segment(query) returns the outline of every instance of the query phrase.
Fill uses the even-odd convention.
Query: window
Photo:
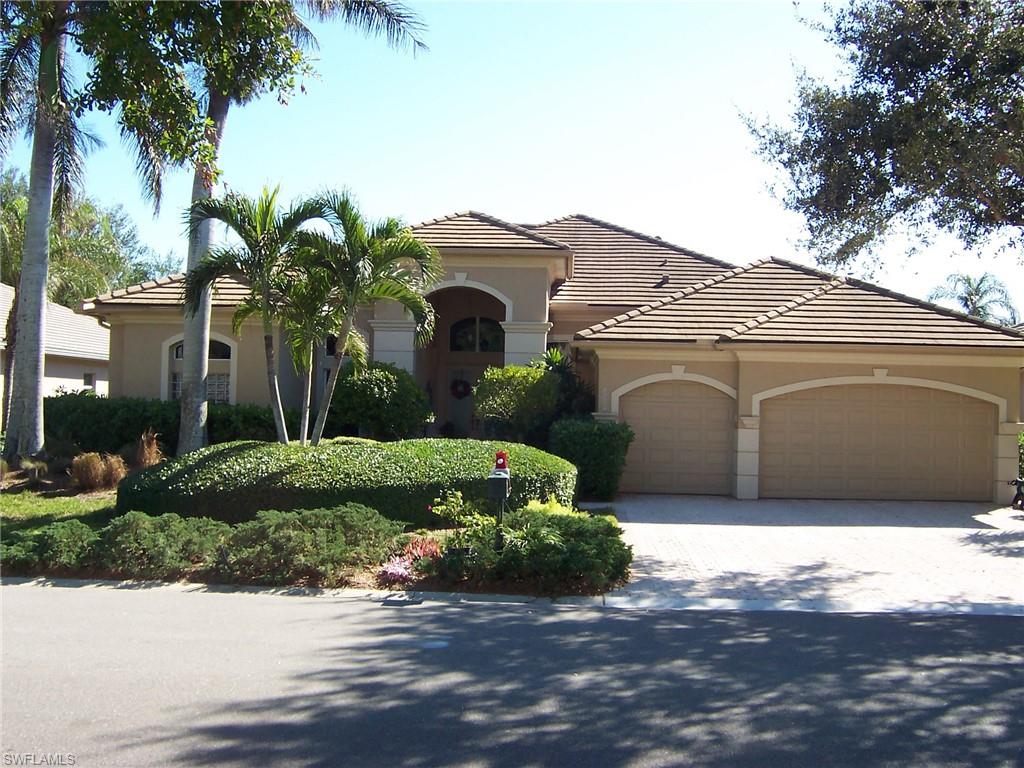
[[[212,339],[209,343],[208,359],[215,360],[231,360],[231,349],[229,345],[223,342]],[[175,360],[183,360],[183,342],[178,342],[173,349],[173,356]]]
[[[504,348],[504,331],[499,322],[488,318],[472,317],[460,320],[452,324],[450,331],[449,350],[455,352],[502,352]]]
[[[209,374],[207,378],[207,401],[215,403],[230,403],[230,374]],[[171,375],[171,388],[170,395],[172,400],[180,400],[182,387],[182,374],[174,371]]]
[[[95,388],[95,373],[83,373],[83,386],[90,389]]]

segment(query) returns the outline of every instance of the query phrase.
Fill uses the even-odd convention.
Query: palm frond
[[[367,369],[369,358],[369,348],[365,336],[353,326],[347,337],[345,347],[345,352],[352,362],[353,367],[356,372],[360,372]]]
[[[0,45],[0,160],[5,158],[17,136],[26,128],[34,111],[36,91],[36,76],[39,58],[39,43],[35,34],[7,35],[6,30]]]
[[[186,273],[182,295],[182,300],[187,314],[192,317],[198,309],[204,293],[218,278],[233,275],[243,274],[240,261],[242,256],[237,249],[225,248],[213,249],[193,268]]]
[[[206,221],[213,220],[223,223],[237,235],[249,249],[258,248],[259,235],[255,226],[256,214],[255,205],[248,199],[241,195],[230,193],[220,198],[209,197],[197,201],[185,212],[185,221],[190,235],[194,234],[200,225]]]
[[[304,6],[317,21],[338,17],[346,24],[355,27],[370,37],[383,37],[390,46],[400,50],[410,49],[415,53],[428,48],[421,37],[426,28],[421,18],[404,4],[390,0],[305,0]]]
[[[129,148],[134,157],[136,172],[142,184],[143,197],[153,205],[154,214],[159,213],[162,200],[163,180],[167,165],[166,153],[159,146],[156,134],[148,131],[138,130],[128,125],[123,121],[119,121],[122,140]]]
[[[242,328],[246,320],[256,315],[261,314],[262,308],[256,298],[251,294],[243,299],[236,309],[232,316],[232,331],[235,335],[240,337]]]

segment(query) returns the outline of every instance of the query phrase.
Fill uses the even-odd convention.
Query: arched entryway
[[[424,348],[416,351],[416,378],[427,392],[436,417],[435,429],[440,433],[461,436],[477,434],[478,428],[473,412],[472,389],[487,366],[503,366],[505,354],[505,332],[501,324],[506,318],[506,305],[496,297],[476,288],[464,287],[446,287],[431,293],[428,297],[435,310],[436,322],[433,340]]]

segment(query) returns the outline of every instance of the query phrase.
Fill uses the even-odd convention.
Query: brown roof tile
[[[606,341],[641,341],[692,342],[700,340],[714,340],[741,324],[770,312],[828,284],[828,280],[815,270],[774,260],[763,260],[744,267],[736,268],[683,290],[580,332],[578,338]]]
[[[510,223],[476,211],[467,211],[421,223],[411,228],[416,237],[437,248],[488,248],[539,249],[557,251],[570,251],[570,246],[516,224]]]
[[[148,307],[157,306],[172,307],[181,306],[184,275],[176,274],[122,288],[83,302],[81,311],[100,314],[102,309],[112,307]],[[248,286],[238,278],[219,278],[214,284],[213,307],[234,307],[250,292]]]
[[[726,334],[721,341],[776,343],[835,343],[1002,347],[1024,347],[1024,334],[1004,327],[984,322],[951,310],[908,297],[856,280],[840,281],[830,290],[811,296],[789,308],[757,319]]]
[[[530,226],[534,231],[568,244],[574,251],[573,277],[556,289],[552,299],[557,301],[610,306],[639,306],[669,295],[695,283],[720,275],[734,266],[659,239],[580,214]]]

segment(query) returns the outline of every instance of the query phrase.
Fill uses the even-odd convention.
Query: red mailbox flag
[[[495,469],[506,470],[509,468],[508,463],[508,456],[506,451],[497,451],[496,454],[495,465]]]

